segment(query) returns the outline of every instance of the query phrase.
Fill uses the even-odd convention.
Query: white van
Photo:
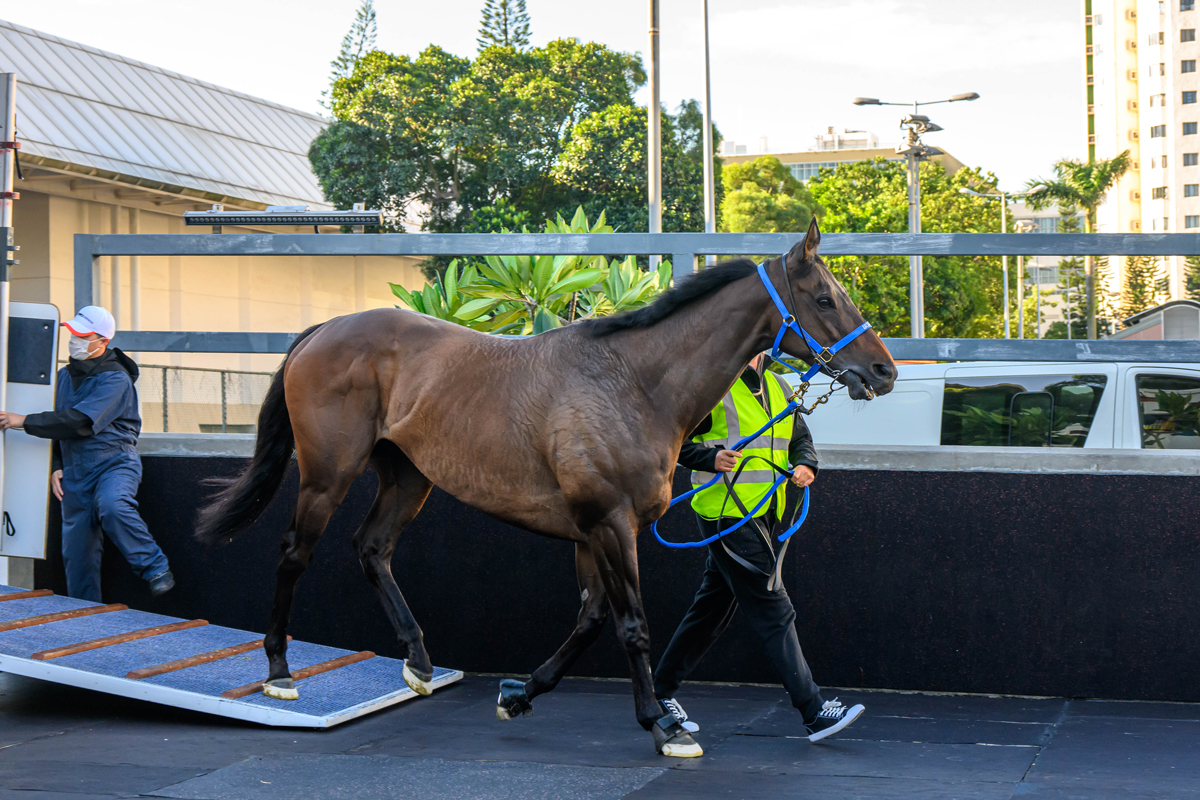
[[[893,392],[868,402],[850,400],[842,390],[806,419],[818,445],[949,445],[953,446],[1200,450],[1200,364],[1055,363],[1037,362],[964,362],[933,364],[901,364]],[[809,391],[810,399],[828,388],[819,375]]]

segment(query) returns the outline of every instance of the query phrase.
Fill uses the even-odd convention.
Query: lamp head
[[[973,92],[969,93],[965,93],[956,95],[949,98],[949,102],[962,101],[972,101],[977,99],[981,96],[978,93]]]
[[[853,101],[853,104],[858,106],[871,105],[883,105],[879,99],[875,98],[856,97]]]

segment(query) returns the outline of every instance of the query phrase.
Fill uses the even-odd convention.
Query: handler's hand
[[[25,415],[17,414],[10,412],[0,411],[0,431],[11,429],[20,429],[24,427]]]
[[[51,475],[51,487],[55,496],[60,502],[63,500],[64,494],[62,484],[63,470],[54,470]]]
[[[736,469],[739,460],[742,456],[741,452],[730,450],[722,450],[718,452],[715,461],[715,467],[718,472],[730,472]]]
[[[791,479],[794,484],[800,487],[805,487],[812,483],[815,479],[815,475],[812,469],[805,465],[800,465],[795,468]]]

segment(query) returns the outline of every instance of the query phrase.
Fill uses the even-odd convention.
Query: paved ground
[[[631,690],[626,682],[566,679],[555,693],[538,699],[534,716],[503,724],[493,716],[497,678],[474,675],[436,694],[324,732],[270,729],[0,674],[0,800],[69,800],[142,796],[207,800],[270,800],[410,798],[606,798],[923,798],[1200,798],[1200,705],[949,696],[853,691],[837,692],[843,701],[864,702],[868,713],[841,737],[810,746],[780,688],[691,685],[680,698],[702,726],[703,759],[670,760],[654,755],[650,738],[633,722]]]

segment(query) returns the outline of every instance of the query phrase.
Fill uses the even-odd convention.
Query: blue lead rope
[[[771,360],[800,376],[801,385],[806,386],[817,372],[829,365],[835,354],[873,326],[866,321],[828,348],[823,348],[797,321],[789,311],[767,275],[765,261],[757,265],[758,275],[780,314],[783,322],[774,340],[770,356]],[[662,545],[675,549],[687,549],[705,546],[737,530],[752,519],[791,474],[773,463],[773,468],[781,473],[763,497],[739,522],[729,528],[700,541],[679,543],[669,542],[662,538],[657,529],[657,520],[650,526],[655,537]],[[782,340],[789,329],[801,337],[814,355],[814,363],[802,374],[780,358]],[[786,416],[801,408],[794,398],[787,404],[786,408],[753,434],[742,439],[729,449],[738,451]],[[786,541],[802,527],[808,516],[810,497],[809,487],[805,486],[799,520],[777,537],[780,542]],[[722,477],[718,473],[710,480],[671,500],[668,510],[699,492],[712,486]],[[783,260],[786,281],[786,253]]]

